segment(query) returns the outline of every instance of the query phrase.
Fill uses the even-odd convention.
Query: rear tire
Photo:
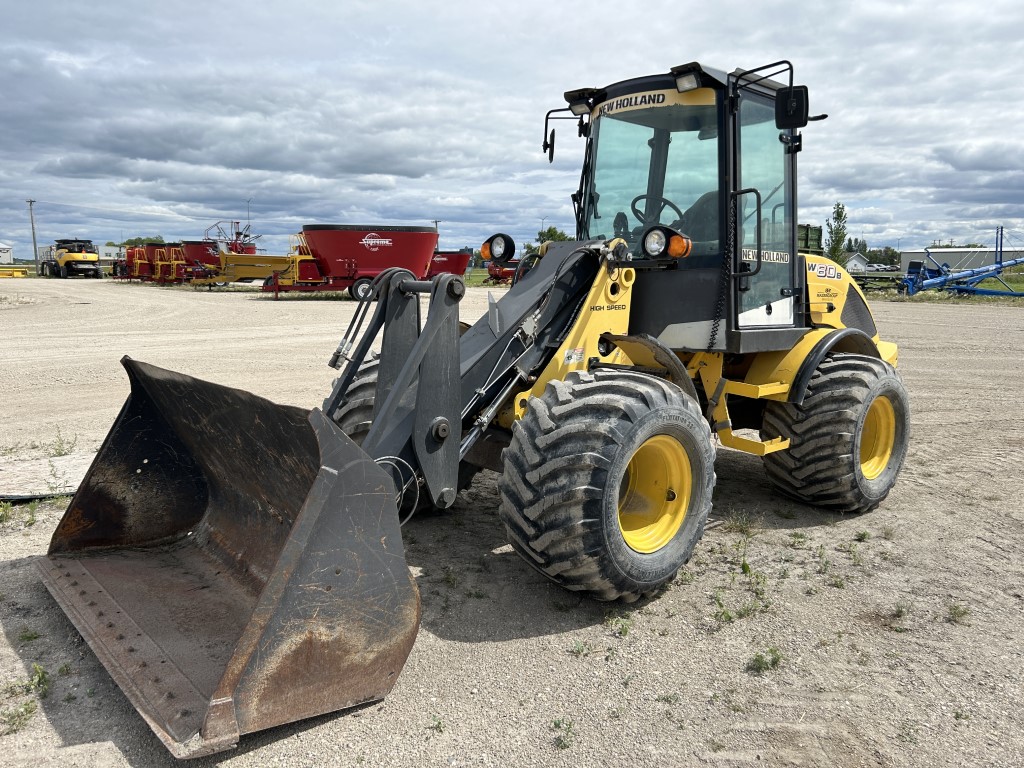
[[[530,398],[525,416],[513,426],[513,440],[503,454],[505,467],[499,486],[501,497],[499,512],[514,549],[535,569],[562,586],[597,599],[631,602],[657,591],[685,565],[702,535],[713,497],[715,448],[710,430],[697,402],[667,381],[634,372],[597,370],[591,373],[573,372],[563,381],[552,381],[539,398]]]
[[[879,359],[855,354],[833,354],[824,360],[812,376],[802,405],[772,402],[766,406],[761,432],[763,439],[782,437],[792,440],[790,449],[766,455],[763,461],[768,478],[779,491],[798,500],[838,512],[865,512],[875,508],[883,501],[895,483],[907,452],[909,440],[909,400],[899,375],[892,366]]]
[[[68,277],[68,271],[66,266],[61,265],[59,268],[59,275],[62,279]]]

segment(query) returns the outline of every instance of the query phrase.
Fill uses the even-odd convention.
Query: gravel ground
[[[394,690],[385,702],[244,737],[237,749],[191,765],[260,766],[580,765],[1017,766],[1024,764],[1021,637],[1024,633],[1021,462],[1024,429],[1011,411],[1021,398],[1024,316],[1020,307],[980,304],[876,302],[873,307],[882,335],[901,344],[901,369],[912,401],[912,444],[900,482],[880,509],[863,516],[831,516],[773,495],[756,457],[720,449],[713,519],[693,561],[661,597],[631,606],[596,604],[550,585],[511,552],[497,517],[496,474],[483,472],[450,512],[415,517],[404,529],[408,558],[422,593],[423,619],[418,641]],[[293,404],[313,408],[326,396],[334,372],[325,365],[355,306],[353,302],[174,289],[100,281],[0,280],[0,403],[0,493],[72,486],[113,422],[130,388],[117,360],[125,355]],[[10,507],[0,528],[0,760],[4,765],[155,766],[177,764],[136,713],[39,581],[31,559],[44,553],[63,507],[50,502]],[[486,309],[486,291],[472,288],[463,304],[463,318],[473,319]],[[40,695],[44,669],[49,695]]]

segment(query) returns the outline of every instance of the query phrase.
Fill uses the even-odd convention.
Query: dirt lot
[[[417,644],[394,691],[383,703],[245,737],[236,751],[191,764],[243,766],[383,765],[583,765],[1018,766],[1024,764],[1024,653],[1024,570],[1019,552],[1024,533],[1020,362],[1024,357],[1024,310],[1010,306],[879,302],[873,305],[882,334],[901,344],[901,369],[913,404],[913,444],[899,484],[881,509],[863,516],[834,517],[773,496],[756,458],[720,449],[713,520],[693,562],[658,600],[626,607],[583,601],[543,580],[511,552],[496,514],[495,474],[483,473],[448,514],[416,517],[404,528],[408,555],[423,596],[423,620]],[[320,404],[333,376],[326,363],[355,304],[349,301],[273,300],[253,294],[197,292],[93,281],[0,280],[0,406],[0,491],[39,490],[73,482],[110,427],[129,389],[117,359],[126,355],[308,408]],[[31,559],[43,553],[63,509],[47,503],[12,507],[0,528],[0,747],[5,765],[147,766],[176,764],[125,698],[40,583]],[[473,319],[486,308],[486,291],[473,288],[462,308]]]

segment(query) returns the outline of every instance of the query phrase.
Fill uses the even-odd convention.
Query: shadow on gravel
[[[407,561],[414,570],[421,593],[423,627],[442,638],[462,642],[489,642],[558,634],[602,623],[611,612],[641,607],[595,602],[558,587],[535,571],[507,545],[505,530],[497,515],[499,499],[496,473],[480,472],[470,489],[462,492],[452,510],[419,513],[403,527]],[[842,517],[780,496],[766,478],[760,457],[720,447],[716,464],[717,479],[710,525],[739,533],[794,530],[828,525]]]
[[[856,515],[833,513],[790,499],[777,492],[765,475],[760,457],[730,449],[719,447],[715,466],[717,478],[711,514],[712,523],[735,529],[753,528],[758,531],[781,531],[810,528],[831,524],[841,519],[856,517]]]
[[[615,606],[583,598],[552,583],[530,567],[507,543],[505,530],[497,515],[499,500],[494,472],[483,471],[476,478],[472,486],[461,493],[451,510],[418,513],[402,528],[407,560],[416,574],[421,596],[423,628],[444,639],[462,642],[491,642],[558,634],[601,623]]]

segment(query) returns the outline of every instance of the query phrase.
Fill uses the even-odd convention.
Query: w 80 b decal
[[[820,264],[808,263],[808,272],[815,274],[819,279],[832,279],[836,280],[841,279],[842,275],[840,268],[833,264]]]

